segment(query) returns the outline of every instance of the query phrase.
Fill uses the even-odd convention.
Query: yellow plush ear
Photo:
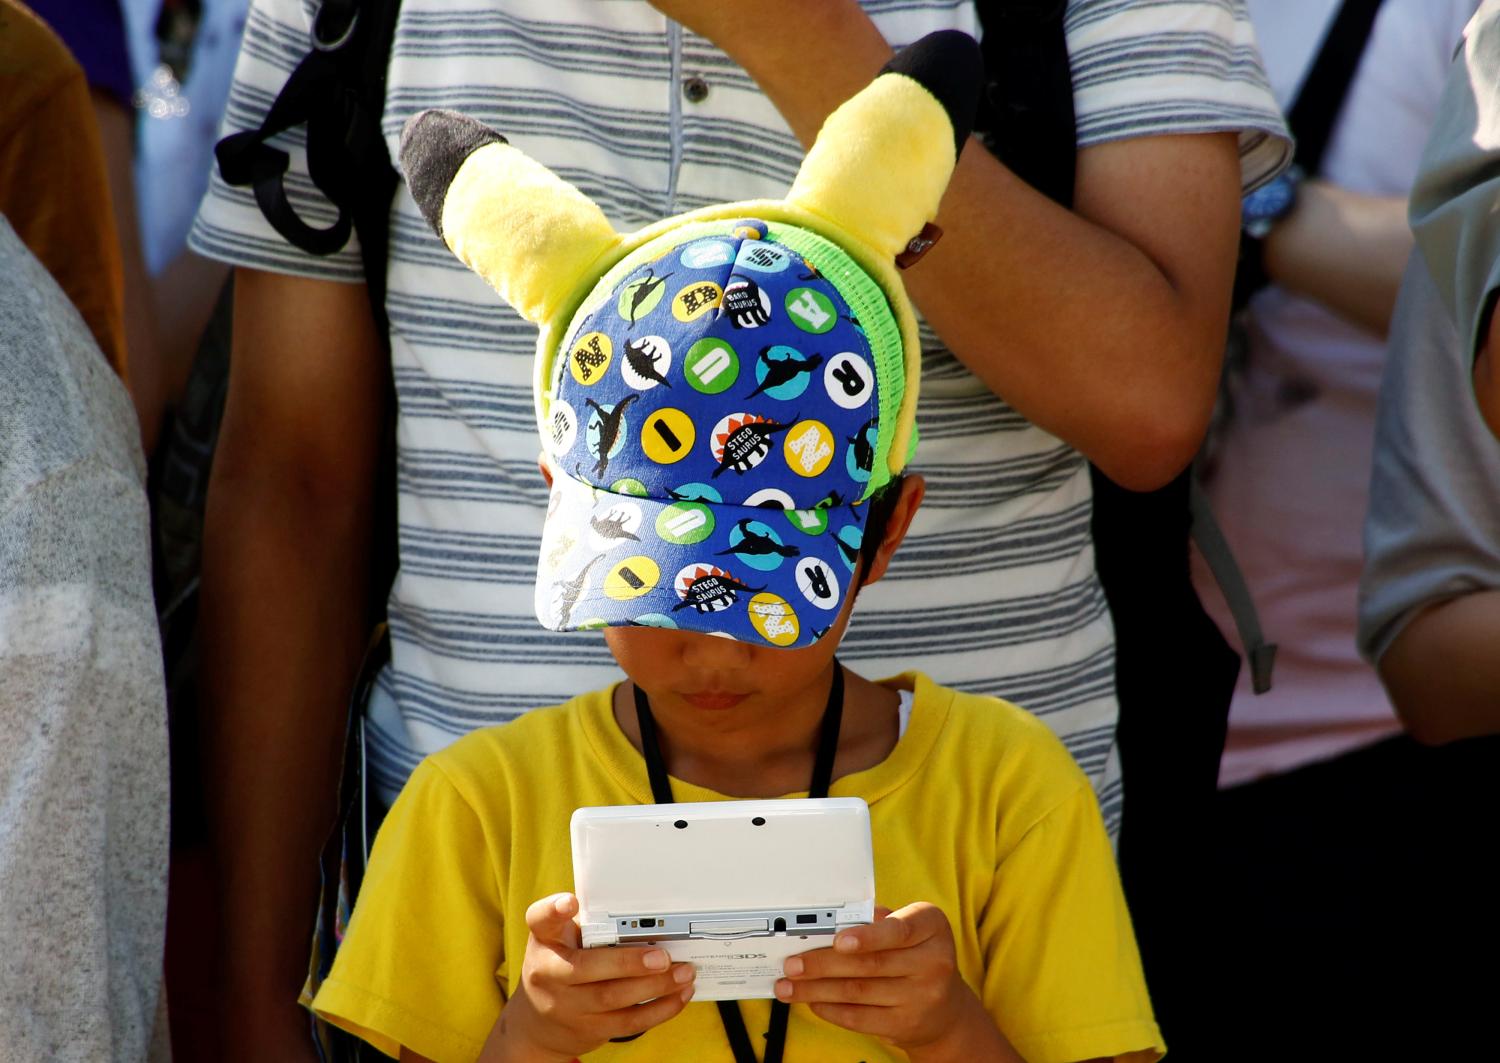
[[[549,322],[598,259],[622,242],[597,205],[574,187],[475,120],[453,112],[427,110],[409,119],[403,131],[399,158],[413,196],[428,221],[456,255],[479,274],[522,316],[539,325]]]
[[[826,120],[787,197],[787,201],[826,218],[880,254],[895,258],[935,215],[962,146],[968,136],[983,78],[983,64],[976,41],[964,34],[950,31],[933,34],[898,54],[873,82],[834,111]]]

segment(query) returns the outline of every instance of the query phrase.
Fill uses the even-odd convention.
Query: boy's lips
[[[724,691],[703,691],[692,693],[685,693],[681,695],[682,699],[697,708],[707,710],[722,710],[734,707],[747,698],[749,694]]]

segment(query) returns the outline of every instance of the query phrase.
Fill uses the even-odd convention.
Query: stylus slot
[[[729,939],[769,934],[771,925],[767,919],[757,920],[703,920],[690,922],[689,931],[693,936],[718,939]]]

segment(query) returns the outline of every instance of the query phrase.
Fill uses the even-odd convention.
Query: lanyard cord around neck
[[[809,794],[809,798],[824,798],[828,795],[841,725],[844,685],[842,667],[834,660],[834,676],[822,721]],[[640,687],[635,686],[635,704],[642,748],[654,801],[660,804],[674,803],[670,780],[662,755],[659,738],[647,695]],[[718,1001],[718,1008],[736,1063],[757,1063],[740,1009],[736,1001]],[[782,1063],[790,1005],[776,999],[772,1002],[764,1063]]]

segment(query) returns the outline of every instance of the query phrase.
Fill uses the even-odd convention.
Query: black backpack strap
[[[1296,138],[1295,162],[1308,176],[1319,173],[1335,122],[1343,107],[1372,31],[1383,0],[1344,0],[1325,36],[1315,59],[1288,114],[1288,124]]]
[[[976,119],[975,131],[987,148],[1016,175],[1057,203],[1072,206],[1076,165],[1076,121],[1070,63],[1065,33],[1066,0],[979,0],[976,6],[982,28],[980,44],[988,79]]]
[[[358,232],[371,305],[383,342],[388,330],[384,304],[389,209],[398,181],[380,127],[385,91],[385,77],[400,0],[324,0],[311,26],[310,50],[290,76],[258,129],[233,134],[220,141],[215,151],[224,180],[232,186],[250,187],[263,214],[283,239],[320,257],[335,253],[346,245],[351,232]],[[285,191],[289,155],[266,141],[297,126],[305,126],[309,177],[337,210],[336,220],[323,230],[309,225],[296,213]]]

